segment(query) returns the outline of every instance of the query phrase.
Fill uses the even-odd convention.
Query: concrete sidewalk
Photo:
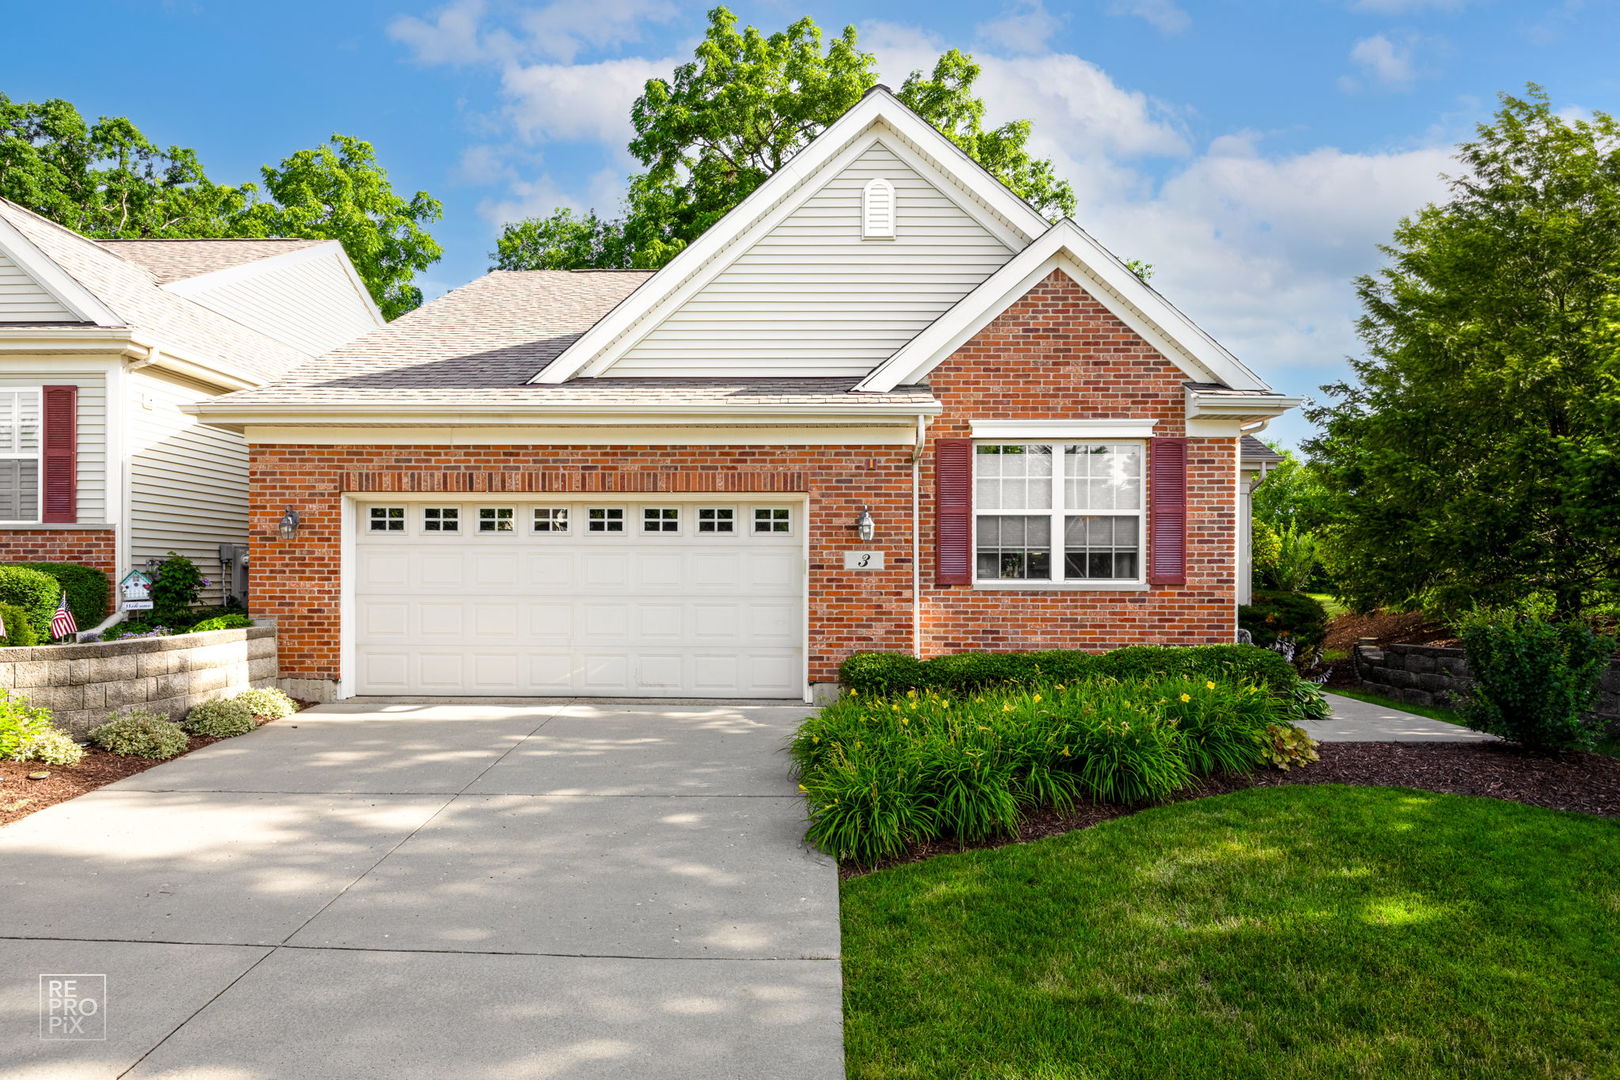
[[[1317,740],[1330,742],[1413,741],[1492,741],[1496,737],[1456,725],[1333,693],[1324,693],[1334,712],[1328,720],[1301,725]]]
[[[6,1077],[414,1078],[833,1078],[843,1076],[837,878],[834,863],[802,846],[803,807],[780,749],[807,706],[549,704],[350,704],[321,706],[0,828],[0,870],[7,910],[0,937],[0,1057]],[[41,1041],[39,975],[106,974],[105,1042]]]

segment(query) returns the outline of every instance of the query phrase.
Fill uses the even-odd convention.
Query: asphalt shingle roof
[[[330,242],[322,239],[268,238],[264,239],[103,239],[94,241],[127,260],[147,269],[159,284],[166,284],[241,265]]]
[[[117,316],[124,326],[153,333],[169,348],[201,362],[217,361],[226,368],[238,370],[249,376],[269,380],[310,359],[310,355],[163,289],[149,270],[117,255],[107,247],[1,198],[0,215]]]
[[[931,403],[933,399],[927,388],[905,387],[888,394],[850,394],[858,378],[760,379],[579,379],[559,385],[530,384],[531,378],[651,276],[649,271],[495,271],[292,371],[271,385],[216,398],[214,404],[233,405],[526,405],[606,407],[663,406],[718,407],[877,403]]]
[[[1254,436],[1250,435],[1243,435],[1240,441],[1240,456],[1243,461],[1250,462],[1257,462],[1278,463],[1284,460],[1282,455]]]

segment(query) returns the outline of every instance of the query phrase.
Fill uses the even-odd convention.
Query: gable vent
[[[896,199],[894,186],[887,179],[877,178],[866,183],[863,191],[862,234],[865,239],[891,239],[895,237]]]

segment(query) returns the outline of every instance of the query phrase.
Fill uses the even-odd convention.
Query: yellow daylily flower
[[[1033,703],[1040,703],[1043,699],[1041,695],[1037,693],[1033,697]]]
[[[1191,701],[1190,695],[1186,693],[1182,693],[1180,696],[1180,700],[1185,703]]]
[[[1212,690],[1216,688],[1215,682],[1211,681],[1206,681],[1206,688]]]

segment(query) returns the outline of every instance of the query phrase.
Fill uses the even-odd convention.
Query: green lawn
[[[1337,597],[1331,594],[1319,593],[1307,593],[1307,595],[1321,603],[1325,610],[1329,619],[1335,618],[1348,612],[1347,606]]]
[[[940,857],[848,880],[842,895],[847,1064],[851,1078],[1144,1078],[1378,1078],[1615,1077],[1620,1069],[1620,827],[1611,821],[1490,800],[1390,789],[1323,785],[1261,789],[1167,806],[1039,842]]]

